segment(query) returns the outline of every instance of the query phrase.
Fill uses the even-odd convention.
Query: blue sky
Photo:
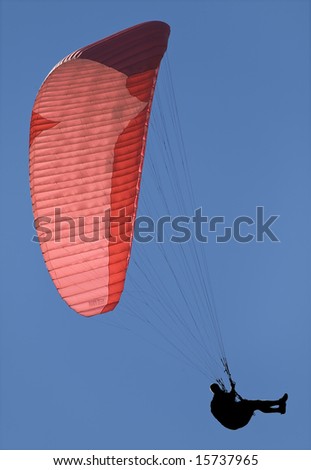
[[[7,449],[310,449],[311,438],[310,371],[310,229],[309,207],[310,195],[310,3],[306,1],[152,1],[51,1],[1,1],[1,235],[0,428],[0,447]],[[286,416],[257,414],[248,426],[236,432],[223,429],[209,414],[209,381],[194,368],[186,365],[155,330],[127,314],[128,307],[153,322],[152,297],[148,298],[136,288],[152,275],[142,247],[134,247],[128,282],[120,305],[112,315],[86,319],[72,312],[58,295],[45,267],[39,246],[30,241],[34,233],[28,177],[28,142],[29,120],[34,99],[43,79],[59,60],[74,50],[134,24],[156,19],[170,23],[169,61],[196,200],[208,216],[223,215],[231,222],[238,215],[254,216],[257,205],[264,206],[267,215],[280,214],[274,228],[281,242],[215,244],[213,240],[207,245],[208,265],[226,352],[240,393],[247,398],[277,398],[287,391],[290,397]],[[150,162],[157,163],[150,139],[146,157],[146,170],[143,178],[140,213],[161,204],[157,192],[152,193]],[[171,280],[167,268],[150,247],[149,259],[169,288]],[[183,316],[187,314],[173,285],[170,295]],[[191,306],[194,294],[187,289],[185,276],[176,266],[176,272],[182,281]],[[165,193],[168,203],[173,203],[172,187],[167,185]],[[159,74],[158,91],[165,94],[165,81]],[[196,270],[196,263],[188,257],[191,269]]]

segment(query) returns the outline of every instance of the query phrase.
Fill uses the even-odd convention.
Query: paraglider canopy
[[[130,255],[151,106],[160,62],[166,50],[170,29],[168,25],[159,21],[151,21],[130,28],[74,52],[63,59],[49,74],[40,88],[33,107],[30,131],[30,180],[33,208],[41,247],[48,270],[60,294],[70,307],[84,316],[91,316],[112,310],[118,304],[123,288]]]

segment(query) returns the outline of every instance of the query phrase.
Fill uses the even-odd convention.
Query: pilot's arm
[[[243,400],[243,398],[236,392],[235,387],[236,383],[230,378],[231,390],[229,393],[231,397],[235,399],[236,397],[240,400]]]
[[[235,387],[233,386],[231,386],[231,390],[230,390],[229,394],[232,399],[235,399],[236,395]]]

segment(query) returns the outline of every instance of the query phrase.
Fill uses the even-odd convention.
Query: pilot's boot
[[[285,414],[286,412],[286,402],[288,398],[288,394],[286,392],[281,399],[279,401],[279,411],[281,414]]]

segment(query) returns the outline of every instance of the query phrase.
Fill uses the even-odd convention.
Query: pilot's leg
[[[286,401],[288,397],[286,393],[281,399],[273,401],[267,400],[247,400],[248,404],[248,406],[252,407],[254,411],[258,410],[264,413],[279,413],[284,414],[286,411]]]

